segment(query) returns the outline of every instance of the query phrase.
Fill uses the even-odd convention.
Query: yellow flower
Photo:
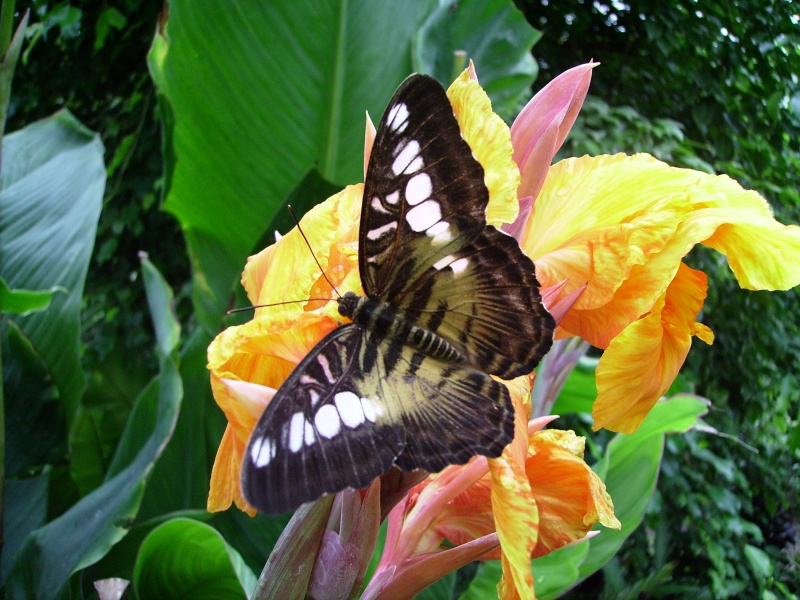
[[[753,289],[786,290],[800,283],[800,228],[777,223],[766,201],[754,191],[747,191],[730,178],[670,166],[646,154],[586,157],[563,160],[547,170],[530,166],[549,164],[576,112],[576,97],[582,101],[594,63],[567,71],[536,96],[511,128],[516,157],[524,172],[519,194],[522,201],[522,218],[509,229],[535,263],[539,282],[543,287],[560,286],[550,304],[569,296],[578,298],[559,323],[556,338],[578,336],[605,351],[597,369],[598,396],[593,411],[596,426],[628,433],[635,431],[651,408],[670,386],[687,356],[693,335],[712,344],[713,332],[697,321],[706,293],[706,276],[685,266],[681,259],[699,242],[723,253],[742,287]]]

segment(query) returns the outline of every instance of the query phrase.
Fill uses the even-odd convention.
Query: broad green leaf
[[[227,511],[214,514],[210,524],[216,528],[239,552],[254,572],[261,572],[269,556],[290,519],[289,515],[269,517],[261,514],[251,517],[237,508],[233,507]]]
[[[459,596],[459,600],[484,600],[497,597],[497,584],[500,579],[502,572],[500,561],[496,560],[481,562],[475,576],[466,590]]]
[[[597,396],[595,373],[597,362],[597,358],[582,357],[576,366],[570,373],[552,409],[552,414],[562,415],[582,412],[591,414],[592,406]]]
[[[24,541],[33,530],[43,525],[46,519],[47,508],[48,488],[50,481],[50,471],[46,469],[38,475],[27,479],[11,479],[5,481],[4,496],[3,526],[4,536],[2,554],[0,558],[0,587],[4,584],[12,566],[17,553],[22,546]]]
[[[157,461],[149,480],[139,516],[139,520],[156,518],[166,513],[194,509],[205,509],[208,495],[211,470],[226,422],[223,413],[215,404],[210,387],[206,353],[211,337],[203,328],[197,328],[186,341],[181,353],[180,373],[183,384],[184,398],[173,435],[164,451]]]
[[[219,0],[198,3],[181,0],[170,3],[169,20],[157,36],[147,60],[157,88],[165,124],[166,194],[164,209],[173,214],[182,225],[193,261],[194,299],[198,317],[211,331],[215,331],[246,259],[286,198],[314,166],[323,178],[339,186],[363,180],[364,110],[379,118],[395,87],[411,72],[411,39],[436,2],[432,0],[411,3],[324,1],[230,2]]]
[[[79,357],[80,312],[82,292],[95,237],[106,177],[103,161],[103,147],[98,136],[85,128],[66,110],[4,137],[2,172],[0,176],[0,274],[10,289],[49,290],[57,286],[68,290],[68,294],[55,294],[48,310],[29,315],[12,317],[47,364],[70,420],[74,415],[84,388],[84,378]]]
[[[457,2],[443,2],[428,18],[417,35],[414,50],[414,65],[416,70],[433,75],[446,86],[466,67],[469,60],[474,61],[479,80],[491,98],[494,111],[510,123],[521,107],[521,100],[529,95],[531,85],[538,74],[538,66],[529,52],[542,34],[530,26],[524,17],[509,0],[464,0]],[[458,50],[467,54],[459,60],[453,56]]]
[[[6,478],[27,477],[30,472],[47,464],[56,464],[65,460],[68,452],[65,441],[67,426],[63,408],[58,399],[58,394],[44,361],[21,331],[14,321],[4,321],[0,327],[2,337],[3,385],[5,396],[5,454],[4,461]]]
[[[609,442],[603,461],[594,467],[603,480],[614,503],[615,514],[622,524],[622,530],[613,530],[598,526],[599,534],[588,542],[589,550],[579,567],[579,577],[571,584],[557,591],[541,595],[542,599],[554,598],[601,568],[616,554],[627,537],[640,525],[649,502],[654,492],[662,459],[665,436],[670,433],[684,433],[693,427],[708,408],[708,401],[696,396],[680,395],[656,404],[635,434],[618,434]],[[566,548],[534,561],[534,566],[538,561],[559,563],[572,548]]]
[[[195,599],[247,598],[255,587],[256,579],[241,557],[222,537],[215,529],[205,524],[188,519],[174,519],[151,531],[142,544],[135,564],[133,585],[139,598],[184,599]]]
[[[67,584],[71,574],[103,557],[114,544],[126,535],[137,513],[142,497],[147,476],[173,431],[182,394],[181,382],[173,356],[174,348],[167,354],[160,354],[160,375],[145,390],[137,401],[103,485],[84,497],[61,516],[35,531],[28,537],[15,562],[6,587],[8,598],[62,598],[67,596]],[[148,297],[164,297],[165,291],[147,288]],[[145,278],[146,285],[161,285],[159,278]],[[168,311],[153,316],[162,319],[172,318]],[[158,322],[154,327],[169,330],[171,325]]]
[[[61,288],[55,287],[48,290],[35,291],[29,290],[10,289],[0,276],[0,313],[4,312],[6,313],[17,314],[25,316],[31,313],[47,309],[54,294],[58,291],[66,291]]]
[[[435,582],[415,596],[415,600],[450,600],[452,597],[456,580],[456,574],[451,572]]]

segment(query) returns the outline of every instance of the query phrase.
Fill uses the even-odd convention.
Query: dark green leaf
[[[74,572],[101,559],[114,544],[126,535],[138,511],[147,476],[173,431],[182,394],[182,387],[177,367],[172,356],[174,349],[168,348],[169,353],[160,357],[160,375],[143,393],[136,403],[104,484],[82,499],[61,516],[33,532],[27,539],[16,560],[7,584],[7,595],[12,598],[64,598],[69,577]],[[148,296],[165,297],[165,291],[147,289]],[[169,311],[153,315],[161,319],[170,319]],[[161,285],[161,279],[151,278],[146,282],[151,285]],[[157,323],[156,328],[171,329],[166,323]]]
[[[245,261],[288,195],[314,167],[324,179],[340,186],[363,178],[364,110],[379,117],[396,86],[411,72],[411,38],[435,3],[431,0],[411,3],[349,3],[339,0],[264,3],[253,0],[232,6],[229,2],[171,2],[166,32],[159,33],[149,57],[150,70],[157,85],[166,125],[165,144],[167,193],[164,208],[181,222],[193,258],[195,307],[200,321],[215,332]]]
[[[79,359],[80,308],[84,283],[93,245],[105,182],[102,145],[98,136],[86,129],[66,110],[5,137],[0,197],[0,274],[11,289],[49,290],[56,286],[63,287],[69,293],[53,297],[49,310],[24,317],[14,317],[20,328],[46,362],[59,391],[69,418],[73,417],[84,387],[84,378]]]
[[[256,578],[236,551],[230,547],[215,529],[200,522],[187,519],[173,519],[152,531],[143,542],[136,561],[133,584],[137,594],[140,598],[183,599],[222,599],[247,598],[255,587]]]
[[[542,34],[531,27],[522,14],[508,0],[467,0],[442,4],[430,16],[419,31],[414,48],[414,69],[434,76],[446,86],[467,66],[468,59],[474,61],[479,79],[492,100],[494,110],[509,122],[520,107],[520,100],[529,94],[529,89],[538,72],[538,67],[529,51]],[[453,56],[456,51],[464,51],[467,56],[459,59]]]
[[[46,519],[48,488],[50,481],[50,472],[46,470],[37,476],[26,479],[13,479],[5,481],[4,496],[3,526],[4,536],[2,554],[0,561],[0,585],[4,584],[18,552],[27,536],[35,529],[43,525]]]

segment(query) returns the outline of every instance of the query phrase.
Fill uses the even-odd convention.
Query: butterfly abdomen
[[[442,337],[426,329],[415,324],[393,311],[388,303],[372,298],[359,296],[349,291],[339,301],[338,311],[344,316],[372,331],[399,344],[414,347],[426,355],[444,362],[462,362],[466,359],[455,347]]]

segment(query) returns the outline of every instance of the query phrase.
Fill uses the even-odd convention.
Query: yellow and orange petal
[[[696,321],[706,296],[707,280],[704,273],[692,269],[681,263],[678,272],[665,293],[655,304],[649,314],[630,325],[613,340],[602,356],[596,372],[598,395],[593,407],[594,429],[604,428],[625,433],[635,432],[650,410],[673,382],[685,360],[691,345],[691,338],[695,335],[707,343],[713,343],[713,335],[709,329]]]
[[[509,128],[498,115],[492,111],[490,99],[474,77],[474,71],[471,67],[461,74],[446,91],[464,138],[470,146],[475,157],[484,169],[484,179],[488,189],[490,200],[487,209],[487,222],[497,227],[515,220],[519,210],[517,191],[520,179],[519,170],[513,159],[513,150]]]
[[[537,265],[537,276],[544,287],[566,281],[563,296],[588,283],[587,288],[560,324],[560,335],[578,335],[602,349],[629,324],[649,312],[677,272],[681,260],[696,243],[704,243],[724,253],[743,287],[784,290],[800,283],[800,227],[785,226],[775,221],[765,200],[754,192],[745,190],[730,178],[670,167],[648,155],[620,155],[566,159],[551,168],[520,243]]]
[[[539,536],[533,557],[542,556],[584,537],[598,521],[606,527],[620,529],[620,524],[613,512],[613,504],[604,484],[583,460],[585,440],[571,431],[543,430],[530,437],[529,455],[525,467],[528,479],[539,510]]]

